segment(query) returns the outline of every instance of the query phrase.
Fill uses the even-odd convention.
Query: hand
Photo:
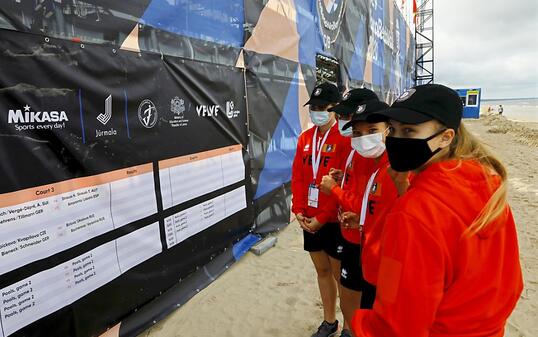
[[[312,218],[306,218],[305,222],[306,222],[308,228],[310,233],[315,233],[320,230],[323,226],[325,224],[320,223],[315,216]]]
[[[296,218],[300,227],[304,230],[306,231],[310,231],[310,229],[305,222],[307,218],[301,213],[297,213],[299,214],[296,214]]]
[[[322,180],[319,186],[321,192],[325,194],[330,194],[331,191],[333,187],[337,185],[336,181],[330,176],[328,175],[326,175],[322,177]]]
[[[410,172],[409,171],[405,172],[398,172],[389,167],[387,171],[394,183],[398,192],[399,196],[402,196],[407,190],[410,184],[409,180],[409,176]]]
[[[358,214],[351,212],[345,212],[339,215],[339,220],[342,227],[346,229],[356,229],[360,228],[360,217]]]
[[[342,182],[343,176],[343,171],[338,169],[331,168],[329,171],[329,176],[334,179],[337,184],[339,184]]]

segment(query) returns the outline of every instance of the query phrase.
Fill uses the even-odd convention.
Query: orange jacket
[[[368,196],[367,213],[365,220],[363,234],[362,257],[362,267],[364,279],[372,285],[376,285],[377,281],[381,256],[381,245],[384,221],[387,215],[392,207],[398,199],[398,192],[394,183],[388,172],[389,165],[388,159],[385,155],[373,171],[379,169]],[[370,179],[369,175],[366,179]]]
[[[318,208],[313,208],[308,206],[308,193],[309,185],[313,182],[312,161],[312,141],[316,125],[300,134],[298,141],[297,149],[292,168],[292,178],[291,182],[292,194],[292,212],[295,214],[301,213],[308,217],[316,217],[320,223],[337,222],[337,215],[335,201],[326,194],[319,192]],[[322,149],[320,165],[315,184],[319,185],[323,176],[328,174],[330,168],[343,169],[346,160],[351,148],[350,139],[342,136],[338,129],[338,125],[336,122],[329,131],[329,134]],[[325,136],[318,133],[318,141]],[[327,204],[333,204],[329,207]]]
[[[504,326],[522,291],[522,280],[515,223],[509,206],[485,231],[470,237],[462,236],[485,205],[499,184],[498,176],[485,175],[482,165],[475,161],[449,161],[431,164],[423,171],[414,177],[406,194],[399,198],[386,218],[383,231],[381,259],[378,280],[377,295],[373,310],[357,310],[352,321],[352,327],[355,335],[363,337],[426,337],[499,337],[503,336]]]

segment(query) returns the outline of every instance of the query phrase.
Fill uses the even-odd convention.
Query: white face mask
[[[317,126],[323,126],[329,123],[330,119],[330,115],[329,112],[325,111],[310,111],[310,117],[313,124]]]
[[[350,121],[348,120],[340,120],[339,118],[338,123],[338,127],[341,135],[345,137],[352,137],[353,132],[352,127],[347,128],[349,129],[343,130],[344,125],[345,125]]]
[[[352,147],[356,150],[359,155],[366,158],[376,158],[381,156],[384,152],[386,148],[385,144],[383,141],[383,132],[367,135],[359,137],[352,137],[351,142]]]

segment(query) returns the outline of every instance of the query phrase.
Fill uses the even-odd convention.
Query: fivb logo
[[[104,125],[105,125],[110,121],[112,114],[112,96],[110,95],[106,98],[105,103],[105,112],[104,114],[102,113],[97,116],[97,120],[103,124]]]
[[[69,120],[67,116],[65,111],[59,111],[55,110],[51,111],[33,111],[29,105],[25,105],[22,109],[10,109],[8,113],[8,123],[11,124],[38,123],[61,122],[66,122]]]

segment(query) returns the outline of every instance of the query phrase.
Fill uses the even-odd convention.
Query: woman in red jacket
[[[385,149],[385,139],[389,132],[388,118],[381,116],[373,116],[377,112],[389,108],[386,103],[375,100],[370,100],[358,105],[350,122],[343,126],[344,130],[353,129],[352,147],[356,153],[352,163],[352,167],[347,169],[352,175],[351,182],[344,180],[341,187],[336,181],[334,171],[332,175],[323,177],[321,187],[322,192],[330,194],[337,200],[340,211],[341,230],[344,238],[343,251],[341,257],[341,273],[340,277],[341,291],[340,296],[345,322],[341,337],[351,337],[352,333],[348,329],[355,310],[361,308],[371,308],[375,297],[375,277],[377,264],[373,261],[371,250],[379,246],[380,235],[373,237],[369,234],[381,232],[373,229],[373,225],[395,201],[398,195],[393,181],[387,173],[388,165],[388,160]],[[369,260],[362,258],[367,251]],[[364,271],[372,271],[367,275]]]
[[[394,131],[386,142],[390,165],[400,178],[410,171],[416,174],[404,195],[399,198],[387,216],[384,224],[377,293],[373,310],[357,310],[351,326],[357,336],[440,337],[450,336],[467,337],[503,337],[505,323],[514,308],[522,290],[522,279],[515,223],[506,199],[507,189],[507,174],[504,165],[482,145],[479,140],[469,133],[461,122],[463,108],[458,94],[446,86],[429,84],[415,87],[405,92],[383,115],[390,118]]]
[[[303,229],[304,249],[309,252],[317,273],[317,279],[324,311],[324,320],[313,337],[325,337],[332,336],[338,331],[338,322],[336,318],[337,281],[340,271],[339,252],[338,248],[341,244],[341,236],[337,220],[336,207],[325,207],[330,203],[334,203],[329,197],[319,192],[318,186],[322,177],[328,173],[331,167],[340,168],[344,157],[350,153],[350,140],[340,134],[335,118],[334,113],[326,111],[339,101],[340,95],[337,87],[327,82],[315,87],[308,104],[310,105],[310,117],[315,126],[303,132],[298,139],[297,149],[293,164],[291,185],[292,189],[292,211]]]

